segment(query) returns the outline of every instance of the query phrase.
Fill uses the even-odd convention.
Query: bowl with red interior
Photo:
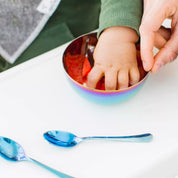
[[[148,73],[144,71],[141,60],[140,53],[140,49],[139,44],[136,44],[137,52],[137,61],[140,74],[140,81],[135,84],[127,88],[116,90],[105,90],[105,83],[104,76],[102,77],[98,83],[97,82],[96,88],[91,88],[87,87],[86,82],[87,84],[87,77],[89,73],[94,65],[93,53],[96,45],[97,43],[97,33],[91,33],[80,36],[71,42],[70,42],[64,51],[62,58],[63,66],[68,80],[71,85],[77,93],[86,99],[95,103],[104,104],[113,104],[122,102],[130,98],[136,94],[142,87],[146,80],[148,76]]]

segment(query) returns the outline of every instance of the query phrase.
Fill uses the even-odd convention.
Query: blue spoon
[[[31,158],[26,156],[22,147],[16,142],[8,138],[4,137],[0,137],[0,152],[1,156],[8,160],[15,161],[29,161],[34,163],[44,168],[58,176],[58,177],[63,178],[74,178],[70,176],[60,172],[41,163]]]
[[[100,136],[82,137],[78,137],[75,135],[69,132],[61,131],[49,131],[45,133],[44,134],[44,138],[51,143],[52,143],[58,146],[67,147],[72,147],[76,145],[84,140],[97,139],[110,139],[119,141],[130,142],[148,142],[152,140],[152,135],[149,133],[142,134],[138,135],[126,136]]]

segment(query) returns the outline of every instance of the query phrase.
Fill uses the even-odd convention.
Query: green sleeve
[[[101,10],[99,22],[99,30],[98,35],[105,29],[109,27],[116,26],[125,26],[130,27],[136,30],[139,36],[139,28],[141,21],[143,8],[143,4],[142,0],[101,0]]]

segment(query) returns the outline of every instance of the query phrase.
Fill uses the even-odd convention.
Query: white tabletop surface
[[[114,105],[101,105],[90,102],[81,97],[72,89],[65,76],[62,66],[62,61],[61,57],[66,45],[62,46],[22,64],[0,74],[0,135],[11,138],[15,140],[22,145],[27,155],[52,167],[58,170],[78,178],[115,178],[175,178],[178,174],[178,140],[178,60],[164,67],[156,75],[150,75],[143,87],[136,96],[125,102]],[[104,135],[127,135],[151,132],[154,137],[153,141],[149,143],[128,143],[112,141],[86,141],[73,148],[61,148],[48,143],[43,137],[43,133],[49,130],[62,130],[72,132],[79,136]],[[55,178],[56,176],[41,168],[29,162],[9,162],[0,156],[0,178],[30,178],[34,177],[41,178]]]

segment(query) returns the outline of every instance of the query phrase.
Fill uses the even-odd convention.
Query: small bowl
[[[78,82],[71,77],[68,72],[68,68],[66,60],[67,59],[67,55],[73,56],[80,55],[88,56],[87,57],[92,67],[94,64],[93,56],[93,52],[97,42],[97,33],[90,33],[81,36],[71,42],[66,48],[63,54],[63,64],[64,70],[71,85],[75,90],[75,91],[88,100],[99,104],[114,104],[122,102],[130,98],[138,92],[143,85],[148,76],[148,73],[145,73],[141,80],[137,83],[124,89],[108,91],[106,90],[102,90],[90,88],[88,87],[84,84]]]

